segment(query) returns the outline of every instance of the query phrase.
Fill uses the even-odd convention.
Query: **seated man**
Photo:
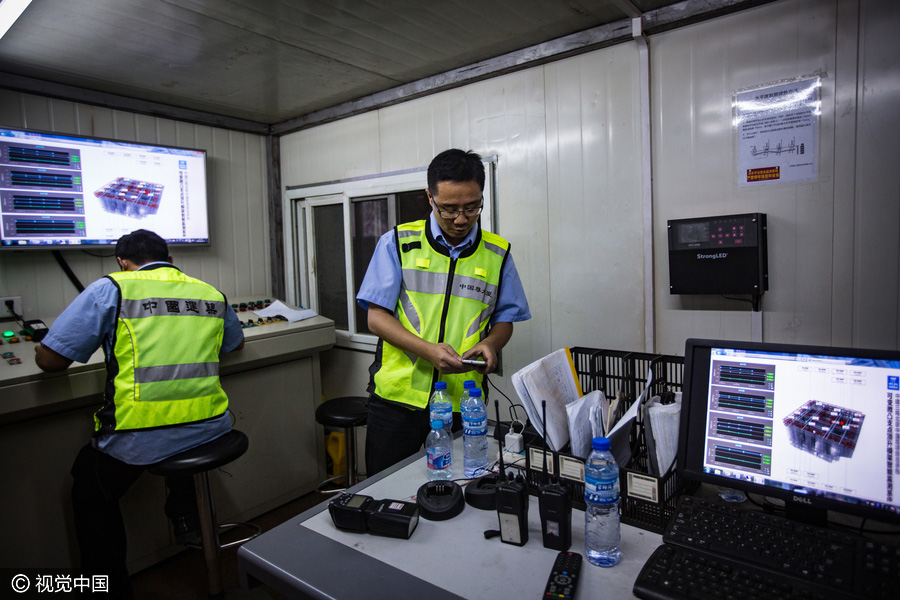
[[[174,267],[165,241],[154,232],[139,230],[118,239],[115,255],[121,269],[89,285],[55,321],[41,344],[36,345],[36,364],[45,371],[63,371],[74,361],[86,362],[100,346],[105,350],[107,377],[104,405],[95,414],[93,440],[81,449],[72,468],[74,521],[84,575],[108,575],[111,597],[131,597],[126,564],[126,535],[118,501],[147,466],[218,437],[231,430],[227,398],[219,382],[219,355],[242,348],[244,341],[240,322],[220,291]],[[166,478],[169,491],[165,509],[172,521],[180,543],[198,535],[197,505],[192,476]]]

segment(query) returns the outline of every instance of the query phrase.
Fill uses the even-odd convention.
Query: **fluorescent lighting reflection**
[[[33,0],[0,0],[0,38],[2,38],[31,2]]]

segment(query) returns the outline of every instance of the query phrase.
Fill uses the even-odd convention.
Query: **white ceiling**
[[[159,106],[230,119],[236,124],[284,131],[347,114],[580,51],[631,39],[632,17],[641,16],[644,29],[650,33],[771,0],[437,0],[34,0],[0,43],[0,86],[151,112]]]

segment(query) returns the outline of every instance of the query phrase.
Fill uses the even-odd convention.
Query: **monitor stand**
[[[814,507],[797,502],[785,501],[785,515],[788,519],[810,525],[821,527],[827,527],[828,521],[828,510],[818,507]]]

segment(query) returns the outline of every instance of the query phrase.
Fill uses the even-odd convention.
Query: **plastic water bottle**
[[[482,390],[476,387],[471,387],[467,397],[464,391],[460,406],[463,425],[464,443],[464,476],[471,477],[486,474],[488,465],[487,416],[484,404],[482,400]]]
[[[592,440],[592,451],[585,464],[585,550],[588,561],[593,564],[604,567],[611,567],[621,561],[619,503],[619,468],[609,450],[610,442],[607,438],[597,437]]]
[[[463,391],[460,398],[460,408],[467,398],[468,399],[470,390],[478,386],[474,380],[465,380],[463,383]]]
[[[451,429],[452,425],[452,399],[447,389],[447,383],[443,381],[439,381],[435,383],[435,388],[429,402],[430,415],[429,421],[439,420],[443,423],[443,427],[449,438],[452,439]]]
[[[452,478],[451,464],[452,442],[450,438],[443,428],[442,420],[436,419],[431,422],[432,429],[428,434],[425,441],[428,480],[448,480]]]

